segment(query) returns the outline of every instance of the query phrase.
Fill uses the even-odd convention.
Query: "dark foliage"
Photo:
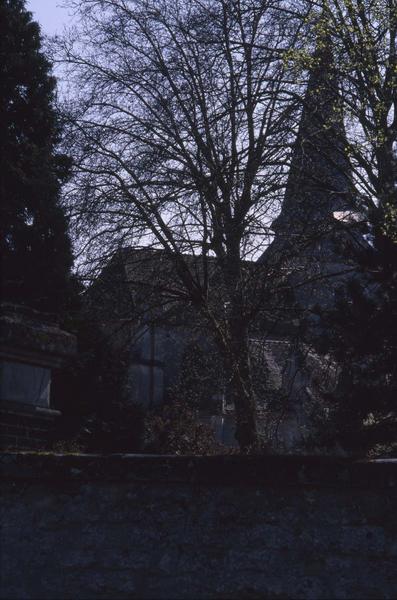
[[[141,408],[126,401],[123,392],[123,385],[128,353],[119,352],[116,356],[110,352],[107,338],[94,324],[87,319],[87,314],[82,311],[79,320],[73,323],[78,332],[78,355],[70,366],[55,374],[53,385],[54,405],[63,413],[53,437],[55,449],[91,452],[133,452],[142,449],[144,434],[144,413]]]
[[[350,453],[359,454],[395,454],[397,447],[397,244],[386,236],[378,235],[374,247],[369,248],[361,262],[364,275],[363,279],[354,279],[346,288],[342,289],[335,311],[323,318],[324,332],[321,349],[330,353],[341,366],[341,373],[337,389],[329,398],[329,413],[326,419],[318,419],[321,442],[331,446],[337,444]]]
[[[121,402],[117,403],[110,401],[106,412],[100,415],[96,413],[82,419],[68,417],[64,417],[54,434],[52,447],[55,451],[70,452],[107,453],[122,453],[141,452],[144,440],[144,413],[138,405],[127,405]]]
[[[67,177],[70,165],[69,159],[56,151],[61,129],[61,123],[55,108],[55,80],[51,73],[51,65],[43,53],[39,25],[31,20],[31,14],[25,9],[25,0],[0,0],[0,237],[2,297],[10,301],[29,305],[37,309],[56,313],[64,308],[72,294],[73,284],[69,274],[72,264],[71,245],[67,230],[67,220],[59,202],[60,187]]]
[[[216,441],[212,428],[199,420],[198,413],[183,401],[177,400],[164,406],[159,410],[148,415],[146,425],[146,447],[144,451],[161,454],[188,454],[203,455],[220,454],[231,451]]]
[[[176,384],[170,393],[171,399],[176,398],[193,409],[207,414],[222,413],[222,394],[225,384],[224,367],[221,358],[213,345],[201,337],[196,340],[193,339],[187,346],[184,352],[179,376]]]

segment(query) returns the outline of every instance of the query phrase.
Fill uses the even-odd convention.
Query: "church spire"
[[[313,59],[313,65],[306,92],[300,125],[293,153],[283,206],[280,214],[271,226],[277,235],[285,236],[304,235],[315,228],[317,232],[329,224],[334,212],[343,212],[352,210],[349,179],[349,163],[345,151],[345,137],[341,105],[331,48],[328,40],[319,40]]]
[[[295,144],[282,209],[272,226],[275,233],[275,238],[259,259],[260,263],[278,270],[282,275],[285,288],[293,291],[295,306],[305,311],[316,304],[325,307],[334,306],[334,292],[354,268],[353,254],[361,243],[360,225],[354,222],[357,211],[351,191],[350,164],[345,150],[346,142],[339,86],[329,41],[323,38],[319,40],[313,59],[313,65],[306,92],[299,130]]]

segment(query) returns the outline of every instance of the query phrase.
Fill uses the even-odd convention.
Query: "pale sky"
[[[63,27],[69,24],[71,20],[68,9],[62,8],[63,0],[26,0],[26,8],[33,13],[33,19],[41,24],[42,33],[46,35],[54,35],[57,33],[62,33]]]

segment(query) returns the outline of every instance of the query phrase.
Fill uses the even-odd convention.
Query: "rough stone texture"
[[[227,457],[63,456],[24,454],[6,454],[1,457],[2,493],[1,598],[361,598],[395,598],[397,594],[397,463],[392,461],[362,462],[318,458],[274,457],[258,458],[231,456]]]
[[[0,356],[3,360],[10,361],[26,362],[27,364],[40,365],[47,367],[58,367],[62,365],[65,359],[75,355],[77,343],[75,336],[60,329],[57,324],[50,321],[48,316],[26,307],[3,303],[0,306]]]
[[[24,412],[21,411],[19,406],[17,412],[14,411],[15,404],[3,402],[0,405],[0,450],[27,450],[38,449],[42,450],[50,447],[52,438],[51,431],[55,419],[60,415],[59,411],[43,409],[36,407],[32,407],[24,406]]]

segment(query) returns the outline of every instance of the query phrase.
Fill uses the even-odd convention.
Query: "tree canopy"
[[[55,79],[51,72],[51,64],[43,52],[40,28],[26,9],[24,0],[0,0],[0,234],[2,299],[23,304],[46,311],[57,312],[64,306],[69,292],[72,257],[71,245],[68,233],[68,223],[60,203],[60,189],[67,176],[69,168],[69,159],[56,150],[61,130],[61,121],[55,106]]]
[[[75,157],[73,183],[68,189],[67,200],[87,277],[95,273],[120,246],[161,248],[173,265],[181,296],[198,310],[210,328],[228,365],[230,396],[236,407],[239,443],[245,448],[256,444],[255,409],[249,342],[249,335],[259,307],[263,310],[264,302],[251,282],[267,280],[264,288],[278,298],[277,288],[285,283],[279,264],[247,269],[244,260],[257,257],[271,239],[270,223],[277,213],[284,192],[299,115],[307,102],[304,83],[321,55],[322,43],[332,49],[332,77],[328,78],[334,109],[341,112],[319,127],[335,139],[335,155],[330,141],[330,159],[341,172],[357,209],[353,219],[366,221],[373,250],[384,247],[382,239],[393,239],[396,203],[396,4],[394,0],[302,0],[298,2],[266,0],[194,0],[170,2],[163,0],[68,0],[80,14],[80,28],[58,42],[58,57],[67,67],[75,96],[70,104],[68,138]],[[323,180],[329,198],[338,193],[333,184]],[[296,189],[297,203],[309,191]],[[216,278],[210,269],[216,259]],[[312,99],[317,92],[313,82]],[[194,254],[198,260],[186,260]]]
[[[286,176],[295,121],[295,105],[283,58],[285,48],[297,43],[299,24],[273,0],[261,2],[212,0],[179,2],[132,0],[87,1],[74,3],[82,19],[77,36],[61,40],[59,57],[67,64],[76,95],[70,109],[70,143],[76,158],[73,183],[67,197],[83,255],[89,266],[98,265],[121,245],[150,246],[162,249],[175,265],[175,279],[179,280],[187,302],[194,305],[208,324],[228,365],[231,397],[235,400],[240,442],[246,447],[256,442],[254,418],[255,406],[250,379],[248,333],[254,313],[253,303],[260,307],[259,297],[247,292],[253,278],[242,263],[265,247],[270,237],[269,225],[276,212]],[[214,257],[218,271],[216,290],[211,272]],[[185,255],[198,256],[194,264]]]

